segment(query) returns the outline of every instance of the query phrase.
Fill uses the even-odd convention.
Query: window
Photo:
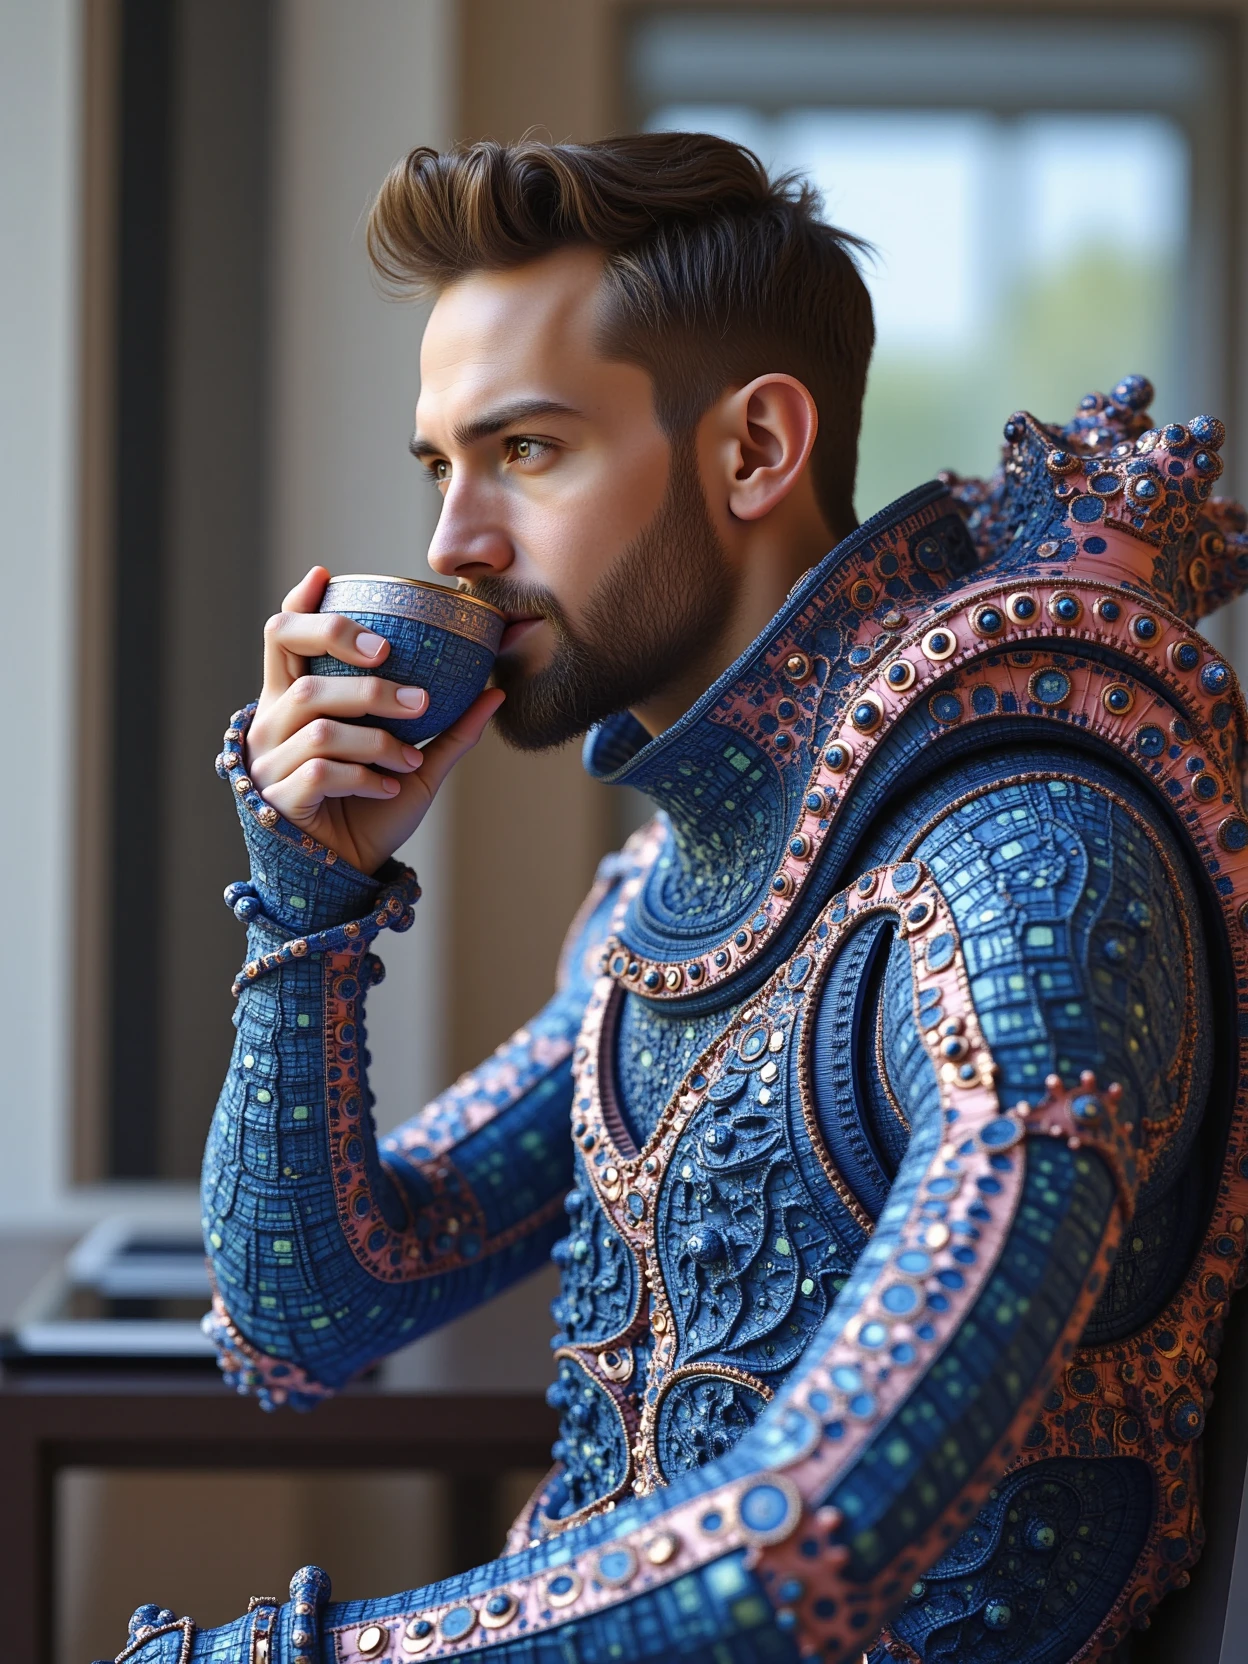
[[[875,245],[863,268],[876,309],[877,342],[864,413],[857,507],[863,518],[943,467],[980,475],[995,466],[1003,421],[1019,406],[1046,420],[1068,420],[1080,396],[1138,370],[1155,381],[1159,416],[1182,418],[1203,409],[1231,415],[1220,353],[1227,327],[1228,68],[1232,57],[1216,24],[1118,19],[980,19],[846,14],[716,13],[699,10],[644,16],[630,39],[629,72],[636,121],[650,129],[708,129],[749,144],[770,167],[809,174],[823,194],[828,218]]]

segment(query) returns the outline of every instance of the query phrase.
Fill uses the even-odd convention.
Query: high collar
[[[1071,425],[1048,428],[1021,412],[1007,422],[1001,466],[990,481],[943,480],[918,488],[874,517],[806,574],[757,640],[674,726],[652,741],[628,714],[613,718],[588,737],[587,769],[605,782],[636,785],[664,811],[652,862],[626,892],[605,957],[610,976],[651,997],[683,999],[773,967],[813,903],[810,879],[876,744],[919,701],[925,701],[935,734],[966,715],[961,698],[933,692],[940,677],[999,652],[998,640],[1034,640],[1095,638],[1095,651],[1134,653],[1114,632],[1147,626],[1149,640],[1166,636],[1152,612],[1168,614],[1185,660],[1201,657],[1185,633],[1196,619],[1248,585],[1248,517],[1240,506],[1209,495],[1221,467],[1222,424],[1210,416],[1153,429],[1144,408],[1152,391],[1142,378],[1128,378],[1109,395],[1089,395]],[[975,711],[997,712],[997,694],[984,685]],[[1124,619],[1123,599],[1143,602],[1150,616]],[[1201,677],[1217,676],[1219,689],[1232,677],[1225,665],[1206,665]],[[1100,585],[1120,598],[1081,599],[1062,584],[1094,594]],[[1017,711],[1019,694],[1011,688],[1001,697],[1001,711]],[[1016,584],[1044,591],[1044,597],[1009,590]],[[1043,713],[1028,683],[1028,709]]]
[[[814,755],[825,735],[821,714],[894,632],[974,569],[976,556],[962,517],[946,485],[933,481],[907,494],[862,525],[799,580],[776,615],[748,648],[674,725],[653,739],[628,712],[615,716],[590,733],[584,751],[585,768],[604,783],[632,785],[652,799],[667,817],[667,836],[649,880],[631,907],[624,935],[637,952],[667,957],[695,953],[748,919],[763,900],[811,774]]]

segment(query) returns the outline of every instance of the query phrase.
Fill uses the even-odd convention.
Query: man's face
[[[494,677],[509,695],[497,720],[505,738],[525,748],[559,744],[612,713],[657,694],[706,651],[732,605],[734,578],[706,509],[693,435],[671,444],[655,418],[651,378],[640,366],[604,360],[595,344],[603,258],[595,251],[572,248],[508,272],[470,275],[441,293],[424,335],[414,449],[444,497],[440,520],[429,553],[430,564],[509,614]]]

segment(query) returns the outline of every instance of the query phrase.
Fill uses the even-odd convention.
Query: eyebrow
[[[539,417],[555,415],[579,417],[581,412],[559,401],[546,399],[530,399],[515,401],[468,421],[453,424],[452,438],[460,448],[467,448],[506,429]],[[423,458],[442,455],[442,449],[417,433],[409,442],[409,448],[414,457]]]

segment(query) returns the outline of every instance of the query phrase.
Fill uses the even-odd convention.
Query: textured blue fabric
[[[1057,1664],[1143,1615],[1199,1546],[1177,1529],[1204,1403],[1182,1340],[1129,1347],[1178,1295],[1209,1214],[1235,1086],[1233,989],[1218,979],[1241,807],[1228,788],[1213,842],[1199,813],[1232,742],[1217,709],[1230,675],[1202,645],[1165,661],[1209,693],[1207,726],[1166,669],[1144,670],[1110,626],[1146,603],[1153,623],[1191,601],[1189,521],[1208,489],[1158,490],[1156,542],[1134,480],[1214,475],[1215,423],[1149,436],[1134,383],[1058,431],[1012,417],[1006,470],[989,487],[925,485],[864,526],[805,578],[762,636],[677,725],[652,741],[625,715],[590,736],[587,766],[655,797],[660,819],[607,864],[571,932],[558,994],[506,1048],[378,1145],[372,1134],[362,1016],[378,930],[407,922],[413,880],[396,870],[354,875],[268,812],[243,773],[244,712],[222,754],[252,851],[251,885],[234,902],[255,936],[240,987],[239,1038],[204,1163],[205,1231],[221,1297],[212,1324],[229,1374],[268,1403],[309,1404],[373,1359],[525,1274],[552,1248],[563,1279],[555,1317],[556,1470],[502,1560],[429,1588],[358,1603],[295,1595],[273,1618],[274,1664],[488,1652],[511,1660],[909,1658]],[[1051,569],[1096,575],[1110,513],[1131,524],[1135,589],[1097,575],[1119,601],[1079,635],[1095,592],[1055,609],[1043,642],[996,650],[1008,600],[991,596],[969,670],[939,671],[962,591]],[[863,691],[903,637],[931,685],[883,722]],[[1224,1265],[1184,1307],[1209,1347],[1240,1249],[1228,1234]],[[255,1615],[193,1638],[193,1658],[245,1664]],[[164,1626],[136,1646],[144,1662],[177,1658],[182,1634]],[[1077,494],[1060,440],[1086,458],[1087,491]],[[844,786],[845,749],[871,744],[869,764]],[[1141,1584],[1136,1562],[1152,1526],[1165,1531]],[[1099,713],[1136,710],[1124,740]]]

